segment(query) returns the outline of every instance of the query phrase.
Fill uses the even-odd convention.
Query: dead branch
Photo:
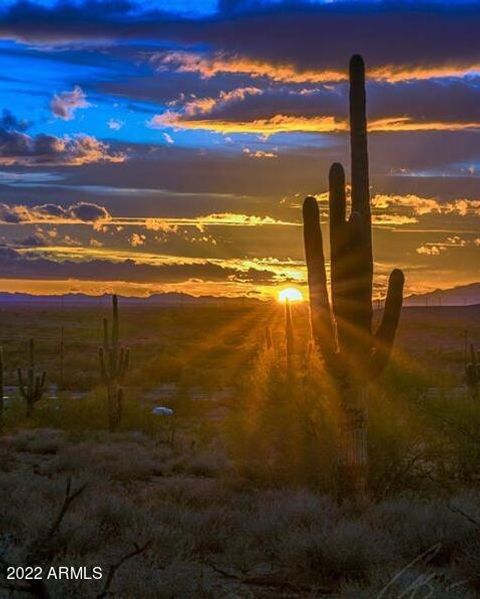
[[[209,562],[205,562],[211,569],[225,578],[236,581],[243,584],[260,587],[269,587],[284,591],[301,592],[310,593],[314,592],[326,595],[330,595],[334,592],[332,588],[322,587],[318,587],[314,585],[308,585],[300,583],[293,583],[276,578],[264,576],[241,576],[224,570],[213,563]]]
[[[142,545],[134,544],[134,549],[130,552],[121,557],[120,559],[109,567],[108,572],[103,590],[96,596],[96,599],[103,599],[110,594],[110,588],[116,573],[121,566],[127,561],[141,554],[147,550],[151,544],[153,540],[149,540]]]
[[[459,508],[448,504],[448,509],[452,512],[460,515],[468,521],[478,530],[480,530],[480,521],[477,520]]]

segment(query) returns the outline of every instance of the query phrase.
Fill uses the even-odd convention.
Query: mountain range
[[[423,294],[413,294],[405,298],[404,303],[406,307],[460,306],[480,304],[480,281],[466,285],[458,286],[447,289],[439,289]],[[91,305],[109,303],[110,295],[94,296],[84,294],[46,295],[34,295],[23,293],[14,293],[0,292],[0,305],[23,304],[70,305]],[[125,305],[185,305],[242,302],[247,300],[242,298],[230,298],[209,296],[195,297],[190,294],[170,292],[171,293],[154,294],[147,297],[127,297],[121,296],[121,302]],[[248,301],[260,301],[249,297]]]

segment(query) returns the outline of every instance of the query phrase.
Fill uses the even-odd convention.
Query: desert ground
[[[480,497],[478,479],[480,460],[480,406],[464,387],[464,342],[480,338],[480,307],[404,308],[392,365],[369,392],[369,494],[364,505],[338,504],[332,493],[332,408],[322,394],[322,370],[313,366],[308,350],[308,308],[303,304],[293,305],[295,380],[285,381],[285,331],[283,306],[277,303],[231,302],[209,305],[120,307],[120,339],[132,351],[121,420],[117,432],[108,432],[106,392],[99,375],[98,350],[102,334],[101,317],[111,317],[108,301],[87,307],[7,306],[0,311],[0,326],[4,365],[4,419],[0,440],[2,597],[217,597],[476,597],[480,587]],[[25,417],[25,403],[18,393],[16,368],[26,368],[28,338],[35,338],[35,369],[46,371],[46,390],[30,417]],[[101,580],[6,580],[7,567],[40,565],[43,572],[63,566],[102,567]],[[265,326],[270,326],[273,348],[265,348]],[[153,414],[153,407],[171,407],[173,415]],[[63,331],[63,382],[60,363],[61,326]]]

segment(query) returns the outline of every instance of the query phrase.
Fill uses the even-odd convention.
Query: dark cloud
[[[108,145],[89,135],[77,135],[73,137],[57,137],[52,135],[42,134],[31,136],[24,131],[28,127],[23,121],[19,121],[8,111],[4,111],[2,120],[0,122],[0,164],[9,165],[15,164],[22,165],[71,165],[78,166],[94,162],[123,162],[126,158],[125,154],[111,152]]]
[[[312,3],[308,2],[258,3],[227,0],[220,5],[222,11],[210,17],[198,19],[176,17],[161,11],[150,11],[135,15],[132,11],[139,5],[126,1],[103,2],[88,0],[82,4],[63,2],[50,9],[26,1],[19,2],[3,13],[0,20],[0,35],[7,38],[50,43],[54,42],[96,40],[161,39],[187,43],[208,44],[213,48],[261,59],[276,61],[292,61],[304,68],[343,67],[348,56],[356,52],[362,52],[371,66],[390,64],[435,64],[447,62],[479,60],[478,32],[480,23],[480,7],[478,3],[410,2],[352,2]]]
[[[240,95],[235,99],[235,90],[214,95],[185,99],[176,103],[171,109],[181,115],[186,115],[189,120],[219,120],[229,122],[250,122],[259,119],[269,119],[277,115],[305,117],[332,116],[339,120],[347,118],[348,88],[345,83],[333,86],[287,86],[283,85],[258,89],[258,93]],[[399,83],[394,85],[387,83],[370,82],[368,86],[368,113],[371,120],[393,117],[407,116],[415,122],[444,123],[480,123],[480,87],[463,81],[457,81],[447,84],[436,81],[419,81],[414,83]],[[212,104],[207,109],[188,115],[188,110],[192,111],[192,106],[205,104],[210,98]],[[222,96],[234,96],[232,101],[222,102]],[[249,88],[236,88],[240,90]]]
[[[110,214],[106,208],[93,203],[81,202],[71,206],[66,211],[67,215],[74,219],[76,219],[87,222],[110,218]]]
[[[98,220],[107,220],[111,217],[109,211],[104,207],[94,203],[88,202],[79,202],[64,208],[59,205],[50,203],[29,207],[22,205],[0,203],[0,222],[9,224],[30,223],[54,223],[73,221],[94,222]]]
[[[19,240],[15,240],[16,245],[20,246],[29,247],[43,247],[47,245],[47,241],[44,235],[39,233],[35,233],[24,238]]]
[[[15,130],[20,132],[24,132],[29,128],[30,124],[26,121],[17,119],[9,109],[3,109],[2,114],[0,118],[0,128],[10,131]]]
[[[226,281],[252,282],[258,284],[266,284],[274,281],[274,273],[266,269],[262,270],[250,269],[246,271],[241,271],[231,267],[217,264],[207,261],[195,264],[174,264],[152,265],[139,263],[130,259],[119,262],[114,262],[107,260],[94,260],[78,262],[70,261],[59,262],[46,258],[39,258],[29,252],[20,252],[7,247],[0,247],[0,262],[2,266],[2,276],[6,278],[65,279],[69,278],[94,281],[121,281],[143,283],[174,283],[194,279],[219,282]]]

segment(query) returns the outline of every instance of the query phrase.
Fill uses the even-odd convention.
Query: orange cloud
[[[391,83],[396,83],[406,81],[425,80],[443,78],[461,78],[469,76],[474,76],[480,74],[480,63],[472,63],[463,65],[448,64],[436,66],[418,66],[392,65],[376,68],[368,72],[370,77],[374,79]]]
[[[254,78],[259,77],[266,77],[277,82],[304,83],[338,82],[346,80],[346,74],[339,71],[320,71],[308,70],[300,71],[292,64],[273,64],[268,62],[254,60],[237,56],[229,56],[223,53],[217,53],[211,57],[206,57],[189,51],[175,51],[156,55],[152,59],[160,70],[165,70],[171,66],[179,72],[199,73],[202,78],[210,78],[219,74],[243,74]]]
[[[211,56],[207,56],[197,53],[185,51],[174,51],[153,55],[152,60],[159,70],[165,70],[172,68],[178,72],[198,73],[202,78],[210,78],[220,74],[234,74],[247,75],[253,78],[264,77],[276,82],[291,83],[339,83],[347,80],[347,73],[333,69],[315,70],[302,70],[292,64],[286,63],[272,63],[219,52]],[[368,75],[370,79],[392,83],[440,78],[461,78],[480,74],[480,63],[473,62],[462,64],[446,64],[433,66],[423,65],[387,65],[369,70]]]
[[[402,209],[413,215],[420,216],[431,214],[452,214],[460,216],[476,215],[480,215],[480,200],[457,199],[442,203],[437,198],[425,198],[410,194],[404,196],[394,195],[376,194],[372,199],[373,208],[377,211],[393,209]]]
[[[347,131],[349,127],[348,121],[329,116],[308,117],[283,115],[279,114],[269,118],[246,121],[234,121],[211,119],[189,119],[183,114],[171,111],[167,111],[153,117],[148,123],[151,128],[167,128],[197,130],[206,130],[223,134],[242,133],[269,136],[280,133],[296,132],[307,133],[335,133]],[[415,121],[408,117],[390,117],[371,121],[369,125],[369,132],[404,132],[427,131],[447,131],[480,130],[480,122],[441,122]]]
[[[141,246],[145,243],[146,237],[145,235],[137,233],[133,233],[129,238],[128,240],[131,246],[133,247],[137,247]]]
[[[242,151],[244,154],[250,158],[276,158],[279,156],[274,152],[270,152],[261,150],[257,150],[255,151],[248,148],[244,148]]]
[[[228,92],[221,91],[217,98],[213,98],[209,97],[205,98],[195,98],[187,102],[183,107],[183,113],[187,116],[193,116],[211,113],[214,109],[223,107],[231,103],[242,101],[248,96],[253,95],[258,95],[263,93],[261,89],[254,87],[245,87],[232,90]]]
[[[418,219],[414,217],[399,215],[391,214],[393,215],[384,214],[379,215],[372,215],[372,223],[377,226],[399,226],[403,225],[414,224],[418,222]]]
[[[348,130],[348,123],[331,117],[315,117],[311,118],[294,116],[276,115],[270,118],[247,121],[205,120],[207,119],[198,120],[188,119],[179,113],[168,111],[159,115],[155,115],[148,123],[153,128],[161,128],[170,127],[176,129],[207,130],[224,134],[235,133],[247,133],[268,136],[279,133],[294,132],[326,133]]]

